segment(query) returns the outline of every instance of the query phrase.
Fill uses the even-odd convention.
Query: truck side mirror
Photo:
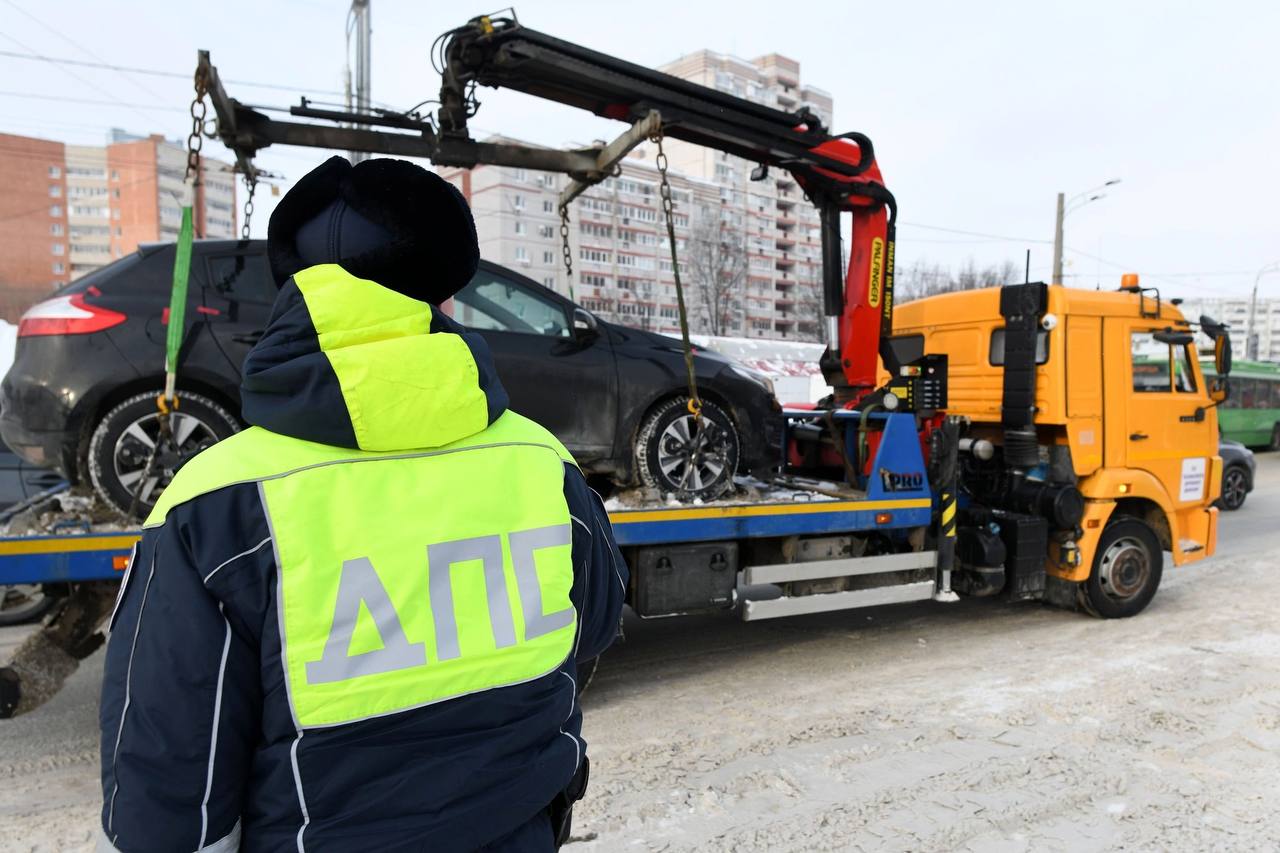
[[[1231,339],[1224,329],[1214,336],[1214,354],[1215,372],[1221,377],[1226,377],[1230,372],[1232,365],[1232,352]]]
[[[1229,396],[1229,380],[1224,376],[1220,376],[1210,380],[1209,386],[1209,398],[1216,404],[1220,404],[1226,401]]]

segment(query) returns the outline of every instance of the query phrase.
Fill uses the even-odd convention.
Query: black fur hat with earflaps
[[[280,201],[271,216],[268,231],[268,256],[278,287],[297,271],[322,263],[337,263],[354,276],[368,279],[413,298],[439,305],[471,281],[480,258],[473,216],[460,191],[437,175],[408,161],[385,158],[370,159],[353,166],[345,158],[334,156],[301,178]]]

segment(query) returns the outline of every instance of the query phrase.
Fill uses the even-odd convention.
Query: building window
[[[514,169],[513,178],[518,182],[524,183],[528,181],[527,171],[524,168]]]
[[[550,264],[554,263],[555,257],[554,252],[550,251],[544,251],[543,256],[543,263]]]
[[[548,276],[543,278],[543,285],[550,289],[554,289],[555,285],[555,278],[552,276]]]
[[[548,213],[554,212],[554,202],[548,199],[543,201],[543,212]]]
[[[117,170],[112,170],[110,174],[111,180],[115,181],[119,181],[119,174]]]
[[[112,193],[114,198],[120,198],[120,192],[119,188],[113,188]]]
[[[518,235],[524,235],[527,231],[527,227],[525,221],[516,221],[514,224],[514,233]]]
[[[65,273],[65,265],[61,262],[54,262],[52,265],[52,270],[54,274],[61,275]]]
[[[50,234],[53,236],[62,236],[64,232],[64,229],[61,223],[53,223],[50,227]]]
[[[65,244],[61,243],[53,243],[51,247],[52,254],[56,256],[61,256],[65,254]]]
[[[528,256],[527,249],[523,246],[517,246],[515,249],[515,258],[517,261],[526,262],[528,261]]]
[[[115,236],[120,237],[118,236],[122,236],[122,229],[120,226],[116,226],[115,229]]]
[[[62,173],[60,167],[55,165],[50,165],[48,168],[48,177],[53,178],[60,178]]]
[[[121,211],[118,209],[114,209],[112,212],[112,218],[116,220],[121,220]]]
[[[514,194],[512,197],[512,205],[515,210],[525,210],[525,199],[523,195],[519,194]]]
[[[62,217],[62,209],[60,205],[52,205],[50,208],[50,216],[57,217]]]
[[[550,225],[539,226],[539,236],[546,238],[550,238],[554,237],[554,228]]]
[[[60,185],[54,184],[49,186],[49,196],[52,198],[60,198],[62,195],[62,189]]]

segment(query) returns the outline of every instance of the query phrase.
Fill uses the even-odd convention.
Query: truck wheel
[[[1141,612],[1154,597],[1162,577],[1163,552],[1155,533],[1147,523],[1137,518],[1123,518],[1107,525],[1098,544],[1090,577],[1078,588],[1081,608],[1098,618],[1126,618]]]
[[[36,584],[20,584],[8,586],[0,586],[0,626],[20,625],[38,621],[51,611],[58,601],[56,597],[47,593],[43,586]]]
[[[635,451],[637,467],[641,482],[665,495],[673,495],[680,499],[713,500],[731,487],[738,463],[739,451],[738,435],[730,416],[718,405],[704,400],[700,430],[694,428],[694,419],[687,407],[689,397],[681,396],[659,405],[645,417],[638,432]]]
[[[1273,451],[1280,451],[1280,422],[1274,425],[1270,443],[1269,449]]]
[[[152,476],[143,479],[147,463],[159,433],[159,416],[156,406],[156,392],[146,392],[130,397],[109,411],[98,423],[91,436],[88,452],[89,479],[102,499],[123,513],[127,513],[137,491],[139,511],[145,516],[179,468],[199,452],[239,431],[239,424],[233,415],[217,403],[204,396],[179,391],[179,409],[170,417],[176,448],[157,456]]]
[[[1230,511],[1238,510],[1244,503],[1249,490],[1249,479],[1247,471],[1239,465],[1230,466],[1224,475],[1221,490],[1220,502],[1223,509]]]

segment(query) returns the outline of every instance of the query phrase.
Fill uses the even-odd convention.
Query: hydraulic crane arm
[[[529,29],[513,18],[479,17],[441,36],[442,80],[436,122],[405,112],[354,113],[313,109],[305,100],[292,114],[353,124],[358,127],[334,127],[274,120],[227,97],[206,54],[202,54],[202,69],[209,75],[221,139],[237,153],[243,167],[257,150],[271,144],[299,144],[425,157],[440,165],[471,167],[481,164],[511,165],[566,173],[587,184],[606,177],[612,162],[600,148],[559,152],[507,143],[482,143],[470,138],[467,123],[479,107],[474,91],[480,86],[509,88],[641,127],[658,115],[664,135],[729,153],[760,164],[752,178],[764,179],[770,167],[788,171],[819,210],[821,223],[823,300],[828,349],[823,369],[847,399],[859,399],[876,386],[877,354],[893,370],[899,363],[888,345],[891,332],[895,202],[882,180],[870,139],[861,133],[831,134],[812,110],[784,111],[724,93]],[[842,213],[850,213],[849,264],[844,270],[840,225]]]

